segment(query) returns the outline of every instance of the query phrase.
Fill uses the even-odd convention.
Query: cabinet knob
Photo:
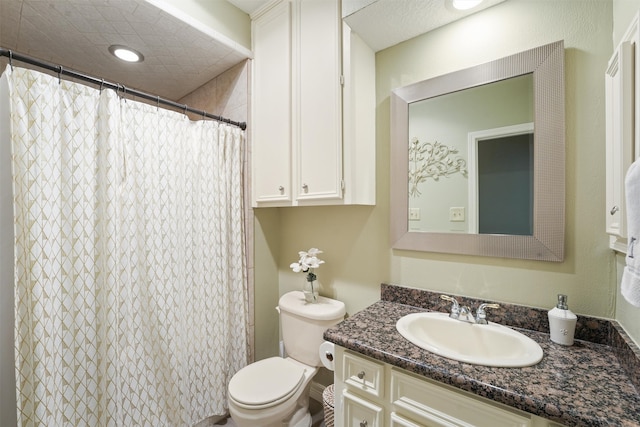
[[[278,189],[280,192],[284,192],[284,188],[283,186],[279,186]]]
[[[357,376],[359,379],[363,379],[365,377],[365,373],[364,371],[360,371],[357,375]]]
[[[365,420],[364,420],[360,422],[360,427],[366,427],[368,426],[368,422]]]
[[[302,188],[306,194],[307,191],[308,193],[308,185],[305,183],[302,184]]]
[[[618,206],[614,206],[610,211],[610,215],[613,215],[620,210]]]

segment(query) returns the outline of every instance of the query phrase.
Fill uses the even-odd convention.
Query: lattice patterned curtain
[[[16,256],[16,365],[19,426],[189,426],[209,416],[226,413],[226,387],[231,376],[247,362],[246,329],[247,311],[242,182],[243,131],[212,121],[191,122],[183,115],[144,104],[119,99],[112,90],[99,90],[32,71],[17,68],[4,71],[10,87],[15,204]]]

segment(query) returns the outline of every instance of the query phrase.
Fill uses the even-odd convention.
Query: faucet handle
[[[482,303],[478,308],[476,312],[476,323],[479,324],[486,324],[488,323],[486,319],[486,309],[488,308],[492,308],[496,309],[500,308],[500,304],[490,303]]]
[[[460,307],[456,299],[450,296],[446,295],[440,295],[440,298],[444,300],[448,301],[452,303],[451,311],[449,317],[456,319],[459,317],[460,311]]]

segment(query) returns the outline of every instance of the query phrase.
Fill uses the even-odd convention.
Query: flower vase
[[[318,295],[317,284],[315,284],[315,281],[309,281],[305,280],[303,290],[303,292],[306,302],[311,303],[317,303],[318,299]]]

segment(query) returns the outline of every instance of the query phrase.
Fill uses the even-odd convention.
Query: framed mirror
[[[487,63],[395,89],[391,95],[391,246],[397,249],[553,261],[562,261],[564,257],[565,197],[564,44],[559,41]]]

